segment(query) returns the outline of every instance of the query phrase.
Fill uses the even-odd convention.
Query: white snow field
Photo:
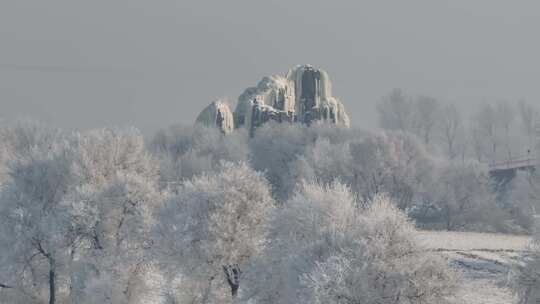
[[[469,304],[513,304],[517,302],[509,287],[511,266],[516,262],[516,258],[527,248],[530,238],[526,236],[520,236],[500,234],[457,232],[440,232],[422,231],[419,235],[420,242],[430,250],[440,252],[448,259],[450,264],[459,270],[463,277],[463,285],[456,296],[458,303]]]

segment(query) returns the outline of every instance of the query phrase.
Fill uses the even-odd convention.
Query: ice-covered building
[[[348,127],[350,124],[349,118],[341,101],[332,95],[332,91],[331,82],[326,71],[321,69],[317,69],[309,65],[299,66],[289,72],[287,78],[294,83],[296,100],[295,98],[295,109],[298,121],[302,123],[309,124],[313,121],[318,120],[328,121],[335,124]]]
[[[238,128],[245,127],[252,133],[259,126],[269,121],[310,124],[316,121],[323,121],[346,127],[350,126],[350,120],[341,101],[332,95],[331,83],[328,75],[324,70],[318,69],[310,65],[302,65],[290,70],[286,76],[276,76],[264,77],[257,86],[248,88],[240,95],[234,114],[234,126]]]
[[[218,100],[213,102],[202,111],[197,118],[195,122],[208,126],[214,126],[219,128],[223,133],[227,133],[231,132],[234,128],[234,117],[232,112],[227,104],[222,101]]]
[[[247,89],[240,95],[235,112],[235,124],[236,128],[245,127],[251,130],[259,126],[263,123],[270,120],[281,122],[286,121],[293,122],[295,118],[295,96],[294,87],[291,81],[284,77],[280,76],[270,76],[262,79],[256,87],[252,87]]]

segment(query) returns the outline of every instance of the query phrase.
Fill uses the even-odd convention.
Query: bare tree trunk
[[[35,244],[36,248],[41,255],[46,258],[49,264],[49,277],[48,275],[49,283],[49,304],[55,304],[56,288],[55,284],[56,282],[56,272],[55,274],[56,269],[56,265],[55,260],[52,254],[44,249],[40,241],[36,239]]]
[[[235,298],[236,299],[240,283],[240,278],[241,272],[238,265],[229,265],[227,266],[223,266],[223,269],[228,283],[231,290],[231,295],[234,301]]]
[[[56,268],[54,258],[53,260],[50,256],[49,259],[49,293],[49,304],[54,304],[55,302],[55,292],[56,288],[55,285],[55,281],[56,277],[55,276],[55,272]]]

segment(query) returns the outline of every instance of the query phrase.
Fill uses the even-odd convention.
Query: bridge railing
[[[521,158],[515,158],[500,162],[495,162],[489,165],[489,167],[490,171],[501,170],[506,170],[523,168],[536,166],[540,165],[540,159],[536,158],[527,157],[523,157]]]

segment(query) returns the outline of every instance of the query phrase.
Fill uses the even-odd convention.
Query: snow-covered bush
[[[450,230],[489,231],[506,231],[510,229],[504,222],[510,217],[497,203],[495,194],[492,189],[489,174],[486,167],[476,162],[464,163],[453,162],[438,167],[435,172],[435,177],[430,183],[421,197],[424,203],[414,210],[413,216],[426,228],[430,228]]]
[[[517,266],[518,270],[515,279],[515,290],[519,299],[519,304],[535,304],[540,302],[540,229],[537,229],[534,235],[528,251],[524,255],[523,260],[523,264]]]

